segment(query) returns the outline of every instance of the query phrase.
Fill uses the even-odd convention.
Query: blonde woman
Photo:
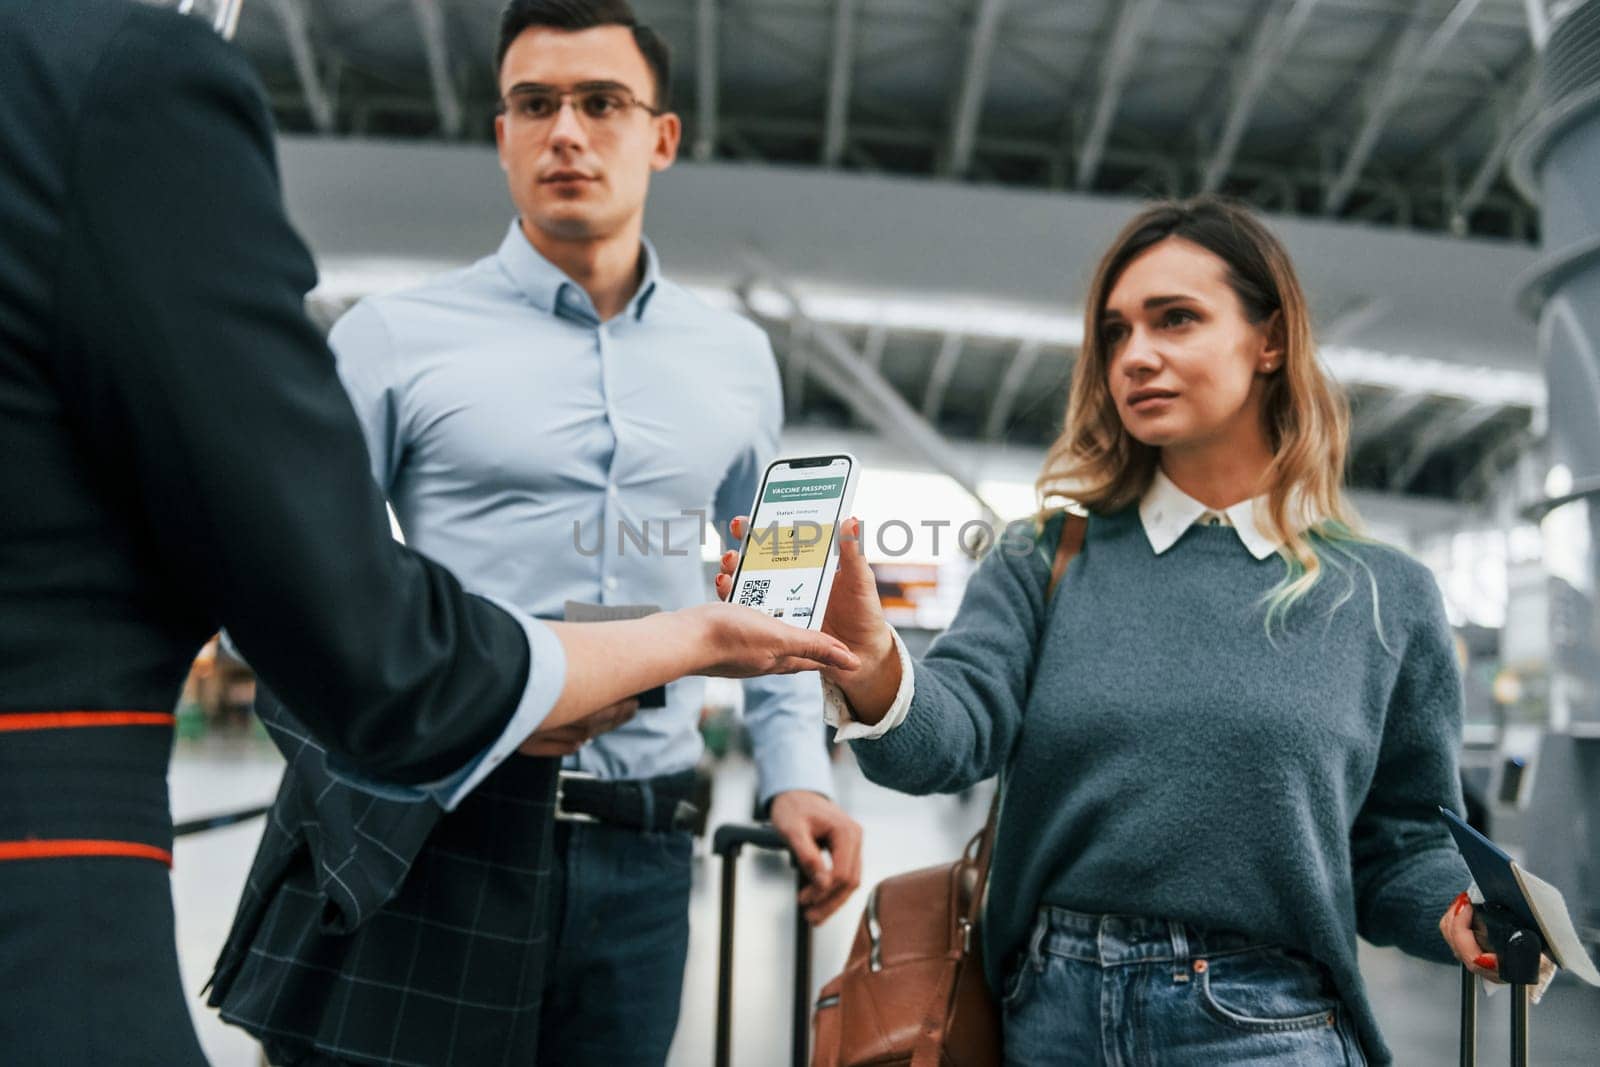
[[[1023,553],[1002,542],[975,571],[954,624],[914,666],[881,611],[871,573],[848,544],[823,627],[860,656],[861,670],[825,672],[841,727],[869,779],[909,793],[954,792],[1001,773],[1004,794],[983,933],[991,986],[1003,992],[1007,1062],[1019,1064],[1354,1064],[1390,1062],[1357,967],[1357,935],[1441,962],[1456,954],[1485,974],[1495,966],[1472,939],[1463,891],[1470,880],[1437,813],[1440,804],[1459,810],[1460,683],[1439,592],[1428,571],[1402,553],[1361,537],[1340,487],[1347,444],[1347,408],[1317,361],[1304,296],[1281,244],[1245,209],[1210,198],[1151,207],[1132,220],[1102,260],[1088,295],[1085,336],[1063,434],[1050,451],[1038,487],[1042,500],[1068,498],[1089,512],[1085,543],[1051,598],[1045,592],[1063,521],[1051,517]]]

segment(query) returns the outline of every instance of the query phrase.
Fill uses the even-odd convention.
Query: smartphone
[[[733,578],[731,602],[752,607],[801,628],[819,629],[838,563],[837,543],[841,522],[849,517],[859,466],[849,453],[826,455],[777,459],[767,468],[749,514],[750,526],[741,545],[739,563]]]

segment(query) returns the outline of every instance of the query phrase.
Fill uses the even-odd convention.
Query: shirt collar
[[[1153,481],[1140,502],[1139,510],[1143,528],[1154,552],[1159,556],[1171,548],[1196,521],[1213,509],[1189,496],[1157,468]],[[1280,545],[1279,541],[1265,533],[1256,522],[1256,506],[1265,497],[1258,497],[1240,502],[1219,512],[1226,516],[1241,541],[1254,558],[1262,560],[1275,553]]]
[[[547,313],[567,315],[597,321],[598,317],[587,293],[559,268],[537,251],[521,229],[519,220],[514,218],[497,254],[502,268],[534,306]],[[661,280],[658,254],[649,240],[644,238],[641,245],[646,267],[641,284],[623,313],[625,317],[637,320],[642,317]]]

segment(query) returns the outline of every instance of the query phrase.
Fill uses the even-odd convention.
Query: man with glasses
[[[665,278],[642,228],[650,177],[674,163],[682,126],[667,107],[668,57],[664,43],[617,0],[514,0],[503,12],[498,52],[501,101],[495,136],[517,214],[495,256],[409,291],[363,300],[337,324],[330,339],[368,440],[374,469],[412,546],[537,615],[560,616],[566,604],[684,608],[711,596],[700,550],[707,513],[721,525],[747,508],[778,442],[782,399],[766,336],[743,318],[711,308]],[[692,842],[683,817],[691,806],[703,686],[691,680],[667,687],[665,705],[588,744],[567,743],[557,824],[503,807],[456,811],[422,833],[399,823],[381,844],[406,861],[394,899],[352,934],[327,931],[299,901],[315,898],[317,871],[274,861],[300,822],[308,835],[329,833],[329,810],[364,811],[339,783],[317,783],[318,804],[292,806],[282,797],[251,879],[254,895],[218,969],[222,1015],[263,1037],[275,1063],[449,1063],[662,1064],[676,1026],[687,947]],[[860,829],[831,801],[817,678],[797,675],[747,684],[746,710],[764,805],[812,878],[800,899],[813,923],[834,912],[859,882]],[[542,850],[553,849],[548,914],[528,916],[484,881],[483,870],[538,868]],[[484,993],[528,977],[518,1004],[488,1011]],[[527,965],[527,953],[549,951],[543,978]]]
[[[594,727],[587,714],[685,673],[751,673],[813,664],[829,643],[748,611],[693,611],[589,628],[539,622],[517,606],[467,594],[450,571],[393,542],[361,434],[327,348],[303,312],[315,269],[280,208],[267,106],[247,62],[201,21],[125,0],[0,3],[0,991],[0,1063],[60,1067],[198,1067],[204,1063],[179,978],[169,871],[174,856],[166,774],[180,684],[197,649],[222,625],[345,771],[387,782],[419,811],[467,806],[520,745],[550,745]],[[231,27],[238,3],[186,3],[220,30]]]

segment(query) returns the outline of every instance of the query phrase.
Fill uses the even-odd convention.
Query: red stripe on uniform
[[[80,857],[118,857],[154,860],[172,867],[172,855],[169,851],[145,844],[109,840],[55,839],[0,842],[0,861]]]
[[[171,713],[122,711],[62,711],[58,712],[16,713],[0,713],[0,732],[93,727],[141,726],[166,726],[175,724],[175,715]]]

